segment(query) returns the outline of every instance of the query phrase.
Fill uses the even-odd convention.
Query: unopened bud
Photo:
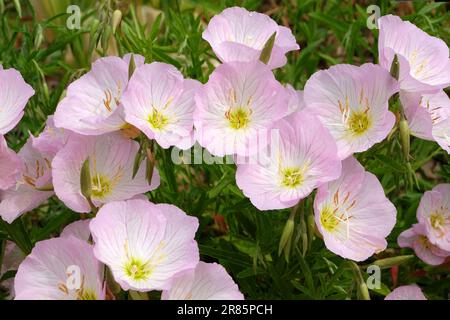
[[[90,170],[90,163],[89,158],[84,161],[84,162],[81,169],[80,180],[81,192],[83,196],[87,199],[90,199],[92,192],[92,186]]]
[[[395,55],[391,65],[390,72],[391,76],[397,80],[399,79],[399,68],[400,70],[399,64],[398,57],[399,56]]]
[[[407,161],[409,161],[410,147],[410,131],[409,126],[407,120],[403,118],[404,119],[400,120],[399,126],[400,134],[400,140],[402,148],[402,152],[404,157]]]
[[[112,26],[113,34],[115,34],[116,30],[120,23],[122,19],[122,12],[120,10],[116,9],[113,13],[112,18]]]
[[[290,249],[290,242],[292,241],[292,237],[294,232],[294,220],[290,218],[287,221],[283,230],[279,245],[278,255],[281,255],[282,251],[286,248],[289,247]]]
[[[133,167],[132,179],[134,179],[136,175],[139,170],[141,163],[143,159],[143,154],[142,156],[141,150],[139,150],[135,157]]]
[[[155,160],[151,150],[151,148],[147,148],[146,151],[147,158],[146,161],[146,178],[148,182],[149,186],[151,184],[152,180],[155,163]]]
[[[132,76],[136,68],[135,60],[134,57],[134,53],[133,55],[131,52],[130,57],[128,72],[128,78],[129,80]]]
[[[370,297],[369,291],[367,286],[365,282],[363,281],[359,283],[358,288],[358,296],[360,300],[371,300]]]
[[[390,268],[394,266],[400,265],[407,262],[413,258],[414,258],[414,255],[404,255],[400,256],[388,258],[376,260],[373,264],[378,266],[381,268]]]
[[[105,29],[102,35],[101,42],[101,47],[104,51],[108,51],[107,50],[109,46],[109,41],[112,31],[112,30],[111,26],[107,25],[106,24]]]
[[[264,46],[260,55],[260,61],[261,61],[266,64],[269,62],[274,44],[276,36],[276,32],[274,32],[266,42]]]

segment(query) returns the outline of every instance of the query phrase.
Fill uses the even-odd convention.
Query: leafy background
[[[208,44],[201,36],[209,19],[227,7],[236,5],[268,14],[280,24],[290,27],[301,47],[300,51],[288,54],[288,65],[275,71],[277,79],[300,90],[313,72],[339,63],[362,64],[366,62],[377,62],[377,46],[378,30],[367,29],[366,22],[369,15],[366,10],[372,1],[356,1],[286,0],[282,1],[240,0],[205,1],[195,0],[138,1],[0,0],[0,63],[6,68],[15,67],[37,92],[27,105],[25,116],[16,129],[7,136],[8,144],[17,152],[31,133],[36,135],[43,129],[46,117],[53,113],[68,84],[89,70],[91,62],[101,56],[134,52],[145,56],[146,62],[161,61],[175,65],[186,76],[205,82],[218,62]],[[153,202],[175,204],[201,221],[197,237],[203,261],[219,261],[232,275],[247,299],[357,299],[360,274],[367,279],[366,267],[380,259],[412,254],[410,249],[399,249],[396,241],[398,234],[416,221],[416,210],[422,193],[441,182],[450,182],[449,156],[434,143],[412,138],[411,165],[417,178],[412,181],[401,153],[398,135],[394,134],[391,138],[358,156],[358,160],[380,180],[388,197],[398,209],[397,223],[389,238],[389,249],[360,264],[359,268],[327,250],[312,224],[312,197],[304,201],[295,220],[295,229],[289,256],[278,253],[279,241],[290,210],[262,212],[257,210],[235,185],[235,165],[173,164],[170,159],[170,150],[156,149],[156,157],[162,180],[161,186],[148,195]],[[6,239],[15,241],[27,254],[36,242],[59,234],[64,226],[80,218],[53,197],[47,203],[17,219],[11,226],[0,221],[0,264]],[[415,257],[405,257],[399,266],[383,265],[380,289],[370,291],[372,299],[381,299],[395,286],[414,282],[420,285],[430,299],[448,299],[450,286],[449,263],[439,267],[428,266]],[[448,45],[450,37],[449,3],[380,1],[381,15],[392,13],[412,22],[430,34],[442,38]],[[67,7],[76,3],[81,9],[81,30],[70,30],[66,27]],[[122,9],[123,17],[120,27],[113,34],[111,16],[114,9]],[[9,272],[1,281],[15,274]]]

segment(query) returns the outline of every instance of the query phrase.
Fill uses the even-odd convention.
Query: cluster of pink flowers
[[[159,62],[145,63],[142,56],[107,57],[96,60],[91,70],[69,86],[54,115],[49,117],[45,130],[37,137],[31,137],[18,154],[9,149],[4,138],[0,136],[0,216],[9,224],[21,215],[37,207],[54,195],[74,212],[87,213],[95,207],[100,209],[92,220],[83,220],[68,226],[60,237],[38,242],[30,255],[20,262],[13,289],[17,299],[105,299],[110,293],[106,285],[105,265],[122,289],[139,291],[162,290],[162,299],[243,299],[236,285],[221,265],[201,262],[195,236],[199,221],[173,205],[150,203],[144,194],[159,187],[160,179],[156,167],[150,180],[147,176],[144,162],[134,174],[135,159],[140,147],[127,133],[130,128],[137,129],[163,148],[175,147],[187,149],[197,142],[213,155],[254,158],[258,161],[237,165],[236,184],[259,210],[272,210],[292,207],[317,189],[314,203],[315,221],[328,249],[345,258],[361,262],[387,247],[386,239],[396,223],[396,209],[386,196],[376,176],[366,171],[353,155],[367,150],[387,137],[396,123],[395,115],[387,108],[390,97],[399,92],[412,133],[421,138],[435,140],[450,153],[450,102],[442,89],[450,84],[450,63],[446,44],[393,15],[380,18],[379,65],[368,63],[358,66],[341,64],[316,72],[307,82],[303,92],[279,83],[271,71],[286,64],[286,52],[300,49],[290,30],[277,24],[266,15],[236,7],[227,9],[213,18],[203,34],[222,63],[214,70],[206,84],[184,77],[174,66]],[[450,254],[450,185],[440,185],[424,195],[418,211],[418,224],[400,236],[399,245],[413,247],[420,259],[432,264],[441,264]],[[0,134],[5,134],[19,122],[27,101],[34,93],[16,70],[0,70]],[[86,161],[89,165],[90,197],[84,196],[80,178]],[[259,60],[267,41],[275,33],[275,39],[270,58],[266,63]],[[81,285],[73,287],[66,280],[74,275],[69,271],[74,265],[81,274]],[[395,55],[401,67],[398,81],[389,72]],[[132,58],[136,68],[129,76],[129,66]],[[275,131],[279,139],[267,139]]]

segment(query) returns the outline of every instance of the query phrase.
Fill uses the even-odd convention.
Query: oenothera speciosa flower
[[[30,97],[34,95],[34,90],[24,80],[20,73],[14,69],[4,69],[0,64],[0,135],[4,135],[16,126],[24,115],[24,108]]]
[[[414,25],[407,21],[402,21],[398,16],[389,15],[378,18],[379,29],[380,30],[378,44],[380,65],[389,71],[396,54],[399,61],[399,81],[401,90],[410,91],[416,91],[433,90],[446,87],[450,85],[450,68],[449,49],[445,42],[440,39],[431,36]]]
[[[199,262],[194,270],[190,270],[174,277],[170,290],[163,291],[161,298],[163,300],[243,300],[244,298],[237,285],[223,267],[216,263],[211,263]]]
[[[427,300],[422,291],[416,284],[411,284],[413,285],[407,285],[398,287],[385,297],[385,300]]]
[[[281,120],[274,125],[273,130],[278,136],[272,134],[270,146],[259,154],[260,158],[252,163],[238,165],[236,176],[237,185],[258,209],[263,210],[287,208],[293,206],[301,199],[309,195],[313,189],[323,183],[338,178],[341,171],[341,162],[337,156],[336,144],[327,129],[324,128],[316,117],[307,111],[299,111]]]
[[[82,220],[76,221],[66,226],[61,233],[60,236],[66,238],[73,236],[86,242],[89,242],[89,240],[92,240],[90,231],[89,226],[91,219],[86,219]]]
[[[194,94],[201,85],[197,80],[184,79],[182,74],[173,66],[163,63],[154,62],[150,64],[145,64],[137,68],[129,82],[127,90],[123,97],[122,102],[125,109],[126,121],[138,128],[145,133],[148,138],[155,139],[158,144],[164,148],[172,146],[176,146],[181,149],[188,149],[194,144],[193,133],[193,115],[195,107]]]
[[[352,156],[343,161],[342,175],[338,179],[320,186],[315,199],[314,206],[316,225],[323,236],[326,247],[336,254],[348,259],[359,261],[365,260],[374,254],[384,250],[387,245],[386,238],[392,230],[396,222],[396,210],[394,206],[386,197],[380,183],[374,175],[365,171],[362,165]]]
[[[52,159],[54,158],[58,151],[62,149],[67,142],[69,136],[71,132],[62,128],[56,128],[54,124],[53,116],[49,116],[46,123],[46,127],[44,128],[43,132],[40,133],[38,137],[30,136],[32,140],[32,144],[34,148],[42,154]]]
[[[287,114],[287,110],[289,97],[285,89],[276,80],[270,69],[260,61],[251,62],[235,62],[219,65],[210,76],[209,80],[197,94],[195,98],[197,106],[194,116],[194,121],[197,141],[212,154],[218,156],[231,155],[248,156],[266,147],[267,143],[266,137],[274,122]]]
[[[157,170],[153,170],[153,176],[150,185],[145,177],[145,163],[142,163],[135,177],[133,179],[133,166],[135,157],[139,149],[139,144],[135,141],[125,138],[118,132],[96,136],[83,136],[75,134],[71,135],[67,143],[57,154],[52,162],[53,172],[53,183],[56,195],[70,208],[78,213],[90,212],[91,208],[87,199],[82,195],[81,190],[80,176],[82,167],[85,161],[89,160],[91,183],[91,199],[95,206],[99,206],[108,202],[130,199],[136,195],[153,190],[159,186],[160,178]]]
[[[439,184],[430,191],[425,192],[421,199],[417,213],[417,218],[420,224],[423,224],[428,238],[431,243],[446,251],[450,251],[450,184]]]
[[[238,7],[228,8],[212,18],[202,36],[211,46],[215,53],[222,62],[242,61],[245,62],[258,60],[266,43],[275,32],[276,36],[270,59],[268,64],[272,69],[280,67],[286,64],[287,60],[285,54],[290,51],[297,50],[300,48],[295,39],[290,29],[279,25],[267,15],[256,12],[250,12],[243,8]]]
[[[34,209],[44,202],[54,194],[52,190],[52,182],[51,159],[37,151],[32,145],[32,139],[29,139],[18,154],[23,163],[22,168],[16,179],[16,184],[6,190],[0,192],[0,215],[6,222],[11,223],[19,216],[24,213]]]
[[[385,138],[392,128],[395,122],[395,115],[388,110],[388,101],[391,96],[398,91],[398,83],[388,72],[379,66],[371,64],[365,64],[359,67],[350,65],[340,64],[325,70],[319,71],[312,75],[305,85],[304,98],[307,108],[318,116],[321,121],[329,130],[337,143],[339,158],[344,159],[356,152],[366,151],[372,146]]]
[[[450,99],[442,89],[434,93],[409,93],[401,91],[400,93],[400,97],[410,129],[412,135],[416,136],[422,139],[435,141],[445,150],[450,154]]]
[[[12,150],[8,148],[5,138],[0,134],[0,190],[4,190],[8,189],[13,186],[16,182],[17,177],[23,166],[22,162],[19,156]]]
[[[17,300],[101,300],[105,298],[103,283],[103,265],[94,257],[92,246],[85,242],[74,237],[66,238],[55,238],[38,242],[30,253],[20,265],[15,278],[14,286]]]
[[[428,239],[425,226],[421,224],[415,224],[409,229],[404,231],[399,235],[398,239],[398,243],[400,247],[404,248],[408,247],[413,249],[418,257],[426,263],[432,265],[439,265],[445,262],[446,258],[450,256],[450,252],[441,249],[435,245],[431,243]]]
[[[85,135],[98,135],[127,128],[124,111],[121,102],[122,95],[127,87],[130,55],[127,55],[123,58],[112,56],[101,58],[94,62],[90,71],[68,86],[66,96],[58,105],[54,116],[54,120],[56,127],[63,128]],[[137,66],[143,63],[143,57],[137,55],[133,55]]]
[[[146,200],[134,199],[132,200],[110,203],[102,207],[95,218],[90,222],[90,229],[95,243],[94,254],[99,260],[109,266],[115,279],[125,291],[131,289],[140,291],[159,290],[166,290],[170,288],[172,277],[181,272],[195,268],[199,260],[199,254],[197,244],[194,239],[198,226],[197,218],[188,216],[181,210],[173,205],[165,204],[154,204]]]

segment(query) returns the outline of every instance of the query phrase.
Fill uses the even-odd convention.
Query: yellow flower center
[[[96,293],[94,291],[90,290],[82,290],[78,297],[78,300],[96,300],[98,299]]]
[[[287,168],[282,171],[282,185],[289,188],[294,188],[301,184],[304,180],[304,178],[302,172],[299,168]]]
[[[239,107],[238,109],[232,110],[227,111],[225,115],[229,122],[230,127],[236,130],[243,129],[247,127],[250,121],[250,112],[244,109]]]
[[[445,225],[445,219],[443,215],[436,212],[430,215],[430,221],[431,225],[434,229],[438,229],[443,226]]]
[[[129,262],[124,266],[124,268],[126,275],[136,281],[148,279],[152,272],[151,268],[150,268],[148,263],[144,263],[140,260],[139,259],[131,258]]]
[[[320,217],[321,226],[329,232],[331,232],[336,229],[340,221],[339,220],[336,216],[334,210],[333,212],[332,208],[327,206],[322,211]]]
[[[149,115],[148,120],[148,121],[154,129],[161,130],[168,124],[169,120],[168,118],[159,111],[157,109],[153,108],[153,110],[151,114]]]
[[[97,174],[96,174],[92,176],[92,182],[91,180],[92,188],[92,196],[96,198],[102,198],[110,194],[112,190],[112,185],[111,180],[107,177],[103,175]]]
[[[347,122],[349,131],[351,132],[355,135],[361,135],[367,131],[371,125],[371,122],[369,116],[364,112],[355,112],[350,115]]]

